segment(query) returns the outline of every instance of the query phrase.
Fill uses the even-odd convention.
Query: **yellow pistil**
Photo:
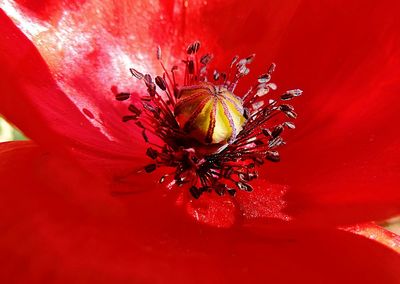
[[[181,128],[191,137],[203,144],[226,144],[237,136],[246,120],[243,114],[244,110],[241,100],[225,88],[217,87],[209,83],[203,83],[199,85],[182,88],[179,93],[178,101],[174,111],[177,120]]]

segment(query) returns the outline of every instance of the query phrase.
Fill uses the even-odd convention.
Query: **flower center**
[[[157,49],[157,57],[164,71],[163,76],[157,76],[153,79],[151,75],[142,73],[134,69],[130,69],[133,76],[144,82],[147,88],[147,94],[140,97],[141,107],[131,103],[127,109],[132,113],[123,117],[124,122],[133,121],[141,129],[143,138],[149,146],[145,154],[154,161],[143,168],[145,172],[152,172],[160,167],[172,167],[174,172],[162,175],[160,182],[170,179],[172,184],[182,187],[186,187],[194,198],[198,198],[205,192],[214,192],[221,196],[227,193],[234,196],[237,190],[253,191],[250,181],[258,177],[257,167],[267,161],[277,162],[281,159],[276,149],[285,143],[281,135],[285,128],[294,129],[293,123],[282,118],[294,119],[297,115],[292,106],[278,101],[286,101],[301,95],[302,91],[298,89],[288,91],[276,98],[270,94],[270,90],[276,90],[276,85],[270,81],[276,64],[271,65],[265,74],[259,76],[256,84],[240,97],[233,94],[240,79],[249,73],[248,65],[254,60],[254,54],[240,60],[235,55],[226,73],[213,70],[212,77],[208,73],[208,66],[213,56],[206,53],[199,58],[198,53],[201,44],[197,41],[187,47],[187,58],[182,62],[186,65],[182,86],[176,82],[178,67],[174,65],[168,73],[162,61],[160,48]],[[117,101],[125,101],[131,97],[131,93],[118,93],[114,90]],[[271,118],[281,116],[281,123],[271,124]]]
[[[241,99],[230,92],[224,87],[219,87],[209,83],[201,83],[200,85],[190,86],[181,88],[178,94],[178,100],[174,109],[174,113],[179,125],[188,136],[194,138],[199,142],[205,144],[225,144],[234,140],[241,130],[243,125],[246,120],[244,116],[244,110]]]

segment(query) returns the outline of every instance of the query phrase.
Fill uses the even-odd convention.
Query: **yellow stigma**
[[[174,110],[176,118],[181,128],[191,137],[204,144],[224,144],[235,138],[242,129],[242,127],[246,120],[243,114],[244,110],[241,99],[236,96],[223,87],[215,86],[209,83],[201,83],[200,85],[185,87],[180,89],[177,103]]]

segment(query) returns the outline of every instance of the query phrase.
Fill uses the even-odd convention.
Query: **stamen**
[[[278,101],[288,101],[301,95],[302,91],[298,89],[289,90],[276,98],[269,94],[278,88],[270,81],[276,66],[272,63],[265,73],[258,76],[257,82],[242,95],[234,94],[239,81],[250,72],[249,66],[255,57],[255,53],[241,59],[236,55],[232,60],[226,73],[215,70],[211,73],[213,85],[209,79],[208,65],[214,56],[209,53],[199,56],[200,42],[196,41],[187,47],[187,58],[182,61],[185,67],[183,84],[179,84],[176,79],[177,66],[173,66],[168,72],[162,61],[161,47],[157,47],[156,54],[164,73],[153,77],[149,74],[144,74],[133,68],[129,70],[135,78],[143,81],[147,89],[147,95],[140,96],[141,109],[132,102],[127,107],[131,114],[123,116],[122,120],[128,123],[132,120],[140,129],[144,140],[149,146],[145,153],[153,162],[143,167],[143,171],[150,173],[161,167],[173,168],[174,172],[162,175],[158,182],[162,183],[171,178],[174,185],[186,188],[194,198],[199,198],[204,193],[214,192],[219,195],[227,193],[231,196],[235,196],[237,190],[249,192],[254,189],[249,182],[258,177],[257,167],[266,161],[279,162],[281,157],[276,149],[285,144],[283,137],[284,129],[294,129],[295,125],[289,121],[284,121],[285,117],[292,119],[297,117],[293,106]],[[117,101],[126,101],[132,98],[132,94],[124,92],[118,93],[113,89]],[[279,124],[271,125],[272,118],[282,118]]]
[[[126,100],[130,98],[130,94],[128,93],[119,93],[115,96],[116,100],[121,101],[122,101]]]

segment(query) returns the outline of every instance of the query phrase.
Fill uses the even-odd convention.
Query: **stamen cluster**
[[[250,88],[245,94],[237,97],[233,95],[240,79],[250,73],[249,64],[254,60],[254,54],[242,59],[236,55],[232,60],[226,73],[215,70],[209,75],[208,66],[214,55],[207,53],[199,57],[200,42],[196,41],[188,46],[186,59],[182,61],[185,67],[182,85],[178,84],[177,79],[178,66],[174,66],[168,71],[162,62],[161,49],[157,48],[157,58],[164,71],[162,75],[154,78],[148,74],[143,74],[133,68],[129,70],[135,78],[143,81],[147,89],[147,94],[140,97],[141,107],[131,103],[128,108],[131,114],[122,118],[123,122],[133,121],[141,131],[144,140],[149,146],[145,154],[154,161],[143,168],[145,172],[150,173],[160,167],[174,168],[173,172],[165,174],[160,178],[160,184],[169,178],[174,185],[187,187],[193,198],[199,198],[203,192],[215,192],[219,195],[229,194],[234,196],[237,190],[253,191],[250,181],[258,177],[257,166],[264,164],[266,160],[274,162],[281,161],[277,148],[285,144],[281,135],[284,129],[294,129],[295,125],[291,122],[284,119],[279,124],[271,125],[271,119],[283,114],[283,118],[295,119],[297,115],[293,107],[285,102],[301,95],[302,91],[298,89],[290,90],[281,95],[275,100],[268,94],[278,88],[271,80],[271,75],[275,69],[275,64],[271,65],[265,74],[260,75],[255,85]],[[185,89],[194,90],[193,95],[199,95],[196,90],[205,86],[210,89],[210,98],[218,95],[211,90],[225,90],[217,94],[231,101],[238,100],[241,104],[239,108],[243,111],[244,122],[239,131],[230,121],[231,135],[225,142],[212,143],[210,136],[204,141],[198,139],[191,134],[190,129],[180,124],[177,118],[177,106],[182,107],[180,97]],[[131,97],[131,93],[119,93],[115,92],[116,99],[122,101],[127,100]],[[207,125],[208,134],[213,130],[212,125]],[[223,113],[229,115],[226,104]],[[211,124],[216,122],[210,118]],[[215,115],[215,110],[209,112]]]

